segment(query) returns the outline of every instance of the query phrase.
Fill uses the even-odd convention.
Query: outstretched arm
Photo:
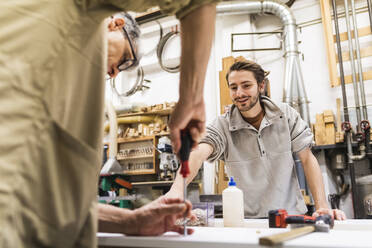
[[[333,210],[329,209],[326,199],[324,188],[324,185],[320,168],[317,160],[309,148],[306,148],[301,151],[298,154],[303,166],[306,178],[310,188],[310,190],[314,200],[316,211],[313,215],[329,214],[338,220],[342,220],[346,219],[346,215],[343,211],[336,209]]]
[[[189,164],[190,173],[186,180],[187,184],[188,184],[194,179],[203,163],[210,155],[213,151],[213,147],[210,145],[205,143],[201,143],[190,153]],[[183,197],[183,178],[181,174],[180,175],[180,170],[178,170],[175,180],[170,190],[165,196],[166,197]]]
[[[186,128],[190,121],[194,119],[194,125],[189,128],[194,141],[197,143],[205,129],[205,109],[203,97],[204,83],[206,71],[213,39],[215,26],[216,4],[207,4],[199,7],[181,19],[181,44],[182,48],[181,53],[180,78],[179,95],[179,100],[171,117],[169,125],[170,126],[174,152],[177,153],[180,148],[180,130]]]

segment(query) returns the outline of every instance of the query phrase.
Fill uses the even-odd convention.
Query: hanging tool
[[[280,244],[285,241],[307,234],[313,232],[329,232],[329,229],[334,227],[334,221],[330,215],[324,215],[317,217],[313,217],[302,215],[288,215],[287,211],[283,209],[273,210],[269,211],[269,226],[275,228],[285,228],[289,224],[300,224],[305,226],[297,228],[294,228],[290,231],[272,235],[262,237],[258,240],[260,245],[266,245],[271,246]]]
[[[186,202],[187,190],[187,184],[186,179],[190,172],[189,167],[189,162],[188,162],[193,142],[191,135],[188,129],[185,129],[181,131],[181,147],[179,153],[179,157],[181,161],[181,168],[180,173],[184,179],[184,202]],[[187,221],[185,219],[184,224],[184,233],[185,237],[187,235],[186,224]]]

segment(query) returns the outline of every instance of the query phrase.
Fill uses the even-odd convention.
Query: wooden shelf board
[[[135,142],[142,141],[153,140],[154,138],[154,136],[143,136],[145,137],[131,138],[118,138],[117,141],[119,143],[126,143]]]
[[[135,138],[118,138],[118,143],[125,143],[141,141],[151,140],[155,137],[164,136],[168,136],[171,134],[168,132],[160,132],[162,133],[155,134],[151,136],[143,136]]]
[[[360,57],[362,58],[372,56],[372,46],[368,46],[360,49]],[[350,56],[349,49],[348,51],[342,52],[342,58],[343,62],[348,61],[350,60]],[[356,52],[354,49],[354,57],[356,60]],[[337,63],[339,63],[338,56],[336,59]]]
[[[372,71],[366,71],[368,72],[363,72],[363,81],[372,80]],[[352,75],[346,75],[345,78],[345,84],[349,84],[352,83]],[[336,83],[334,86],[339,86],[341,84],[340,77],[338,77],[337,85]],[[356,77],[357,82],[359,82],[359,74],[357,74]]]
[[[173,180],[171,181],[154,181],[138,182],[132,182],[131,184],[134,186],[157,186],[168,185],[172,185],[174,181]],[[196,182],[192,181],[192,182],[189,183],[192,184],[196,184],[196,185],[200,182]]]
[[[153,111],[147,112],[138,112],[122,114],[118,115],[118,118],[123,117],[135,116],[142,115],[168,115],[172,113],[173,109],[164,109],[162,110]]]
[[[156,173],[155,169],[143,169],[143,170],[127,171],[123,171],[123,174],[126,175],[137,175],[150,174],[154,174]],[[133,186],[133,183],[132,184]]]
[[[164,133],[155,134],[155,136],[169,136],[170,134],[170,132],[162,132]]]
[[[368,26],[357,29],[359,30],[358,31],[358,37],[361,37],[366,36],[371,34],[371,28]],[[348,40],[348,37],[347,32],[343,32],[345,33],[340,33],[340,42]],[[354,30],[351,30],[351,35],[353,39],[354,37]],[[333,38],[335,44],[336,42],[336,35],[333,35]]]
[[[144,155],[142,156],[137,156],[129,157],[125,157],[117,156],[117,160],[133,160],[138,159],[149,158],[153,158],[154,155]]]

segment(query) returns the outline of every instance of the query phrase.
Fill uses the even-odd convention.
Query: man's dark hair
[[[227,74],[226,73],[226,78],[227,84],[229,84],[228,79],[229,76],[231,72],[236,71],[243,71],[243,70],[247,71],[251,71],[254,75],[255,79],[256,79],[257,83],[263,83],[263,82],[265,78],[268,74],[268,72],[265,72],[260,65],[252,61],[246,60],[242,61],[239,61],[234,63],[230,68]]]

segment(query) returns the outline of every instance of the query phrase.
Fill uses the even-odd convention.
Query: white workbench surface
[[[99,247],[153,247],[176,248],[193,248],[197,247],[210,248],[216,248],[257,247],[263,247],[258,244],[259,237],[281,232],[288,230],[284,229],[268,229],[268,220],[245,220],[245,228],[222,228],[223,224],[221,219],[215,219],[215,227],[194,227],[195,231],[194,234],[185,237],[176,233],[169,232],[161,236],[153,237],[136,237],[117,234],[97,233]],[[283,247],[304,247],[308,248],[312,247],[316,248],[327,247],[342,248],[351,247],[356,248],[367,247],[372,248],[372,220],[349,220],[345,221],[336,221],[334,229],[327,233],[312,233],[284,243]]]

